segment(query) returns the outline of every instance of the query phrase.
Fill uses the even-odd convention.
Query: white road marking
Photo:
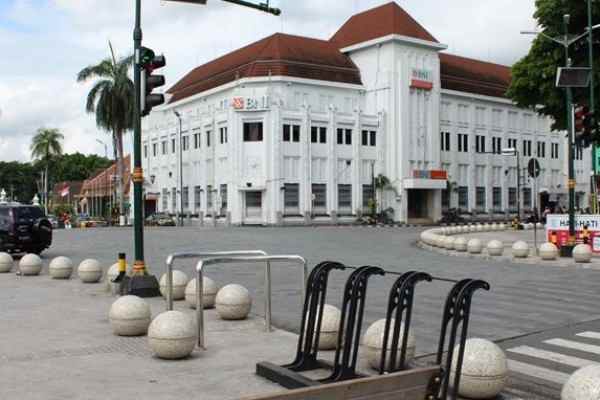
[[[600,355],[600,346],[592,345],[584,343],[568,340],[557,338],[549,340],[543,342],[545,343],[571,349],[590,353]]]
[[[533,365],[512,360],[507,360],[509,370],[516,372],[520,374],[525,375],[546,381],[551,382],[562,384],[566,382],[571,375],[563,373],[540,367]]]
[[[596,339],[600,340],[600,333],[598,332],[587,331],[585,332],[579,333],[575,336],[578,336],[591,339]]]
[[[532,357],[552,361],[563,364],[578,368],[581,367],[593,364],[598,364],[596,362],[589,360],[544,350],[535,348],[528,346],[520,346],[506,350],[510,352]]]

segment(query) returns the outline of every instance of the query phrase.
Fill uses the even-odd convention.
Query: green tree
[[[542,36],[536,37],[528,54],[515,64],[512,69],[512,80],[507,95],[521,107],[534,109],[540,114],[552,117],[555,121],[553,129],[566,129],[566,94],[564,89],[559,89],[555,87],[557,67],[565,66],[565,56],[564,47]],[[573,35],[583,33],[584,29],[588,25],[587,14],[587,2],[582,0],[535,0],[536,10],[534,16],[538,23],[540,29],[548,36],[561,38],[564,34],[563,15],[570,14],[569,33]],[[573,66],[588,66],[588,43],[587,37],[575,43],[569,49],[569,55]],[[600,81],[600,57],[598,33],[594,35],[594,65],[595,89],[597,94]],[[589,88],[573,90],[575,102],[588,104]],[[595,23],[600,22],[600,3],[595,1],[592,5],[592,18]]]
[[[0,162],[0,190],[4,188],[10,200],[25,203],[30,202],[37,191],[38,193],[36,181],[39,176],[39,170],[35,169],[31,163],[24,163],[13,161],[11,162]]]
[[[116,145],[119,207],[120,216],[124,216],[123,153],[123,136],[125,132],[133,128],[135,103],[135,92],[134,85],[128,74],[133,61],[132,55],[117,60],[111,44],[109,43],[111,57],[102,60],[99,64],[89,66],[81,70],[77,77],[77,82],[84,82],[94,78],[95,82],[88,94],[86,104],[86,112],[95,114],[97,126],[112,134],[113,141]]]
[[[62,154],[62,146],[61,141],[64,140],[64,136],[60,133],[58,129],[40,128],[34,136],[30,147],[32,158],[40,160],[44,164],[43,185],[43,200],[46,213],[48,212],[48,177],[51,158],[54,156]]]
[[[112,161],[96,155],[86,155],[79,153],[72,154],[65,154],[60,157],[56,157],[53,161],[54,167],[54,182],[71,181],[81,181],[87,179],[98,171],[105,169],[111,165]]]

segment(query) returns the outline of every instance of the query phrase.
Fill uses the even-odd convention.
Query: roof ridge
[[[512,66],[495,62],[469,57],[464,56],[446,52],[440,52],[440,55],[444,55],[463,59],[491,65],[504,67],[507,68],[512,69]]]

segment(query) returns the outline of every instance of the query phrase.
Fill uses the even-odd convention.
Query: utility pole
[[[591,70],[590,85],[590,102],[589,107],[594,116],[594,122],[596,122],[598,117],[595,108],[595,94],[593,66],[593,37],[592,30],[593,32],[592,17],[592,0],[587,0],[588,26],[588,46],[589,66]],[[592,140],[591,153],[592,173],[591,186],[592,190],[591,209],[593,214],[598,214],[598,209],[597,186],[596,177],[598,172],[596,169],[596,145],[595,140]]]
[[[573,115],[574,111],[572,101],[572,88],[567,86],[566,91],[567,96],[566,100],[568,136],[568,184],[569,206],[569,238],[565,250],[570,254],[575,244],[575,189],[576,183],[574,169],[574,150]],[[569,58],[569,37],[568,28],[570,20],[570,15],[566,13],[563,17],[564,31],[564,42],[568,44],[564,46],[565,50],[565,63],[567,68],[571,67],[571,62]]]
[[[182,151],[183,144],[182,135],[182,120],[181,115],[178,111],[174,110],[174,115],[178,118],[179,126],[179,152],[178,150],[179,166],[179,198],[180,202],[178,215],[177,220],[178,225],[182,228],[184,219],[183,218],[183,174]]]

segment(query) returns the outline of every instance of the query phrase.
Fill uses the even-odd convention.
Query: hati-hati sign
[[[269,96],[263,96],[258,98],[246,97],[234,97],[232,100],[232,105],[235,111],[261,111],[269,109]]]
[[[584,226],[587,225],[590,233],[590,244],[593,252],[600,253],[600,215],[575,215],[575,230],[578,243],[582,242],[581,235]],[[569,231],[569,219],[568,214],[551,214],[547,216],[546,231],[548,241],[550,241],[551,232],[556,232],[559,245],[567,244]]]

